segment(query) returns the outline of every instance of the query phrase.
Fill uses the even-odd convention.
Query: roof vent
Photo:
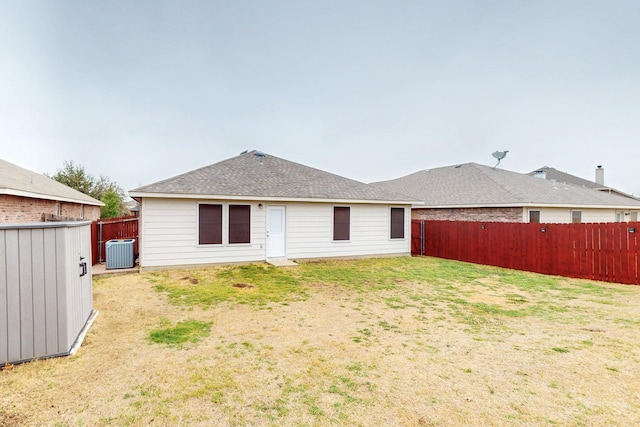
[[[266,155],[264,152],[255,150],[254,154],[259,160],[261,165],[263,163],[263,159],[267,156]]]
[[[542,169],[539,169],[534,172],[533,176],[539,178],[546,179],[546,170]]]

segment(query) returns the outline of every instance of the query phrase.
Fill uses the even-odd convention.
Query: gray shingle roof
[[[570,184],[547,180],[523,174],[472,163],[420,171],[394,180],[372,183],[390,191],[395,191],[424,201],[426,207],[514,206],[541,205],[623,207],[640,208],[640,201],[621,196]]]
[[[558,170],[552,167],[544,166],[529,173],[528,175],[534,176],[540,171],[545,173],[545,179],[558,181],[563,182],[594,189],[600,188],[604,188],[605,186],[595,183],[597,182],[587,180]]]
[[[5,194],[51,200],[63,201],[75,203],[100,206],[104,205],[102,202],[69,187],[43,175],[28,170],[8,162],[0,159],[0,194]]]
[[[544,166],[529,173],[528,175],[535,176],[540,172],[544,172],[544,179],[553,180],[576,185],[597,190],[616,193],[623,196],[640,200],[639,198],[614,188],[599,184],[595,182],[564,172],[558,170],[552,167]]]
[[[408,197],[374,186],[346,178],[269,155],[265,155],[255,150],[181,175],[141,187],[130,191],[130,195],[137,197],[144,197],[156,194],[218,196],[258,198],[342,200],[381,201],[413,203],[418,201]]]

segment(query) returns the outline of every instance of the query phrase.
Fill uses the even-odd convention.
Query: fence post
[[[97,224],[99,225],[98,238],[98,243],[99,263],[101,263],[104,261],[103,258],[103,253],[102,249],[103,245],[103,238],[102,240],[103,234],[103,222],[101,221]]]

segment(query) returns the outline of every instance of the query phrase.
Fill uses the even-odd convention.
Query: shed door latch
[[[85,276],[87,273],[87,263],[84,261],[82,260],[86,259],[84,257],[80,257],[80,265],[79,263],[80,269],[80,277]]]

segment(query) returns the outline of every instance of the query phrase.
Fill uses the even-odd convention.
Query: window
[[[250,205],[229,205],[229,244],[246,243],[250,243]]]
[[[540,223],[540,211],[536,210],[531,210],[533,211],[529,211],[529,222],[532,223]]]
[[[333,241],[346,240],[350,240],[350,207],[334,207],[333,230]]]
[[[623,221],[624,213],[620,211],[616,211],[615,214],[615,222],[621,222]]]
[[[200,204],[199,207],[199,244],[222,244],[222,205]]]
[[[631,211],[630,214],[630,221],[635,222],[639,221],[638,220],[638,211]]]
[[[80,219],[84,219],[84,205],[80,205],[80,213],[79,215]]]
[[[572,223],[581,223],[581,211],[572,211]]]
[[[405,208],[391,208],[391,228],[390,239],[404,239],[404,226]]]
[[[61,205],[60,203],[56,203],[55,208],[55,215],[60,216],[61,216]]]

